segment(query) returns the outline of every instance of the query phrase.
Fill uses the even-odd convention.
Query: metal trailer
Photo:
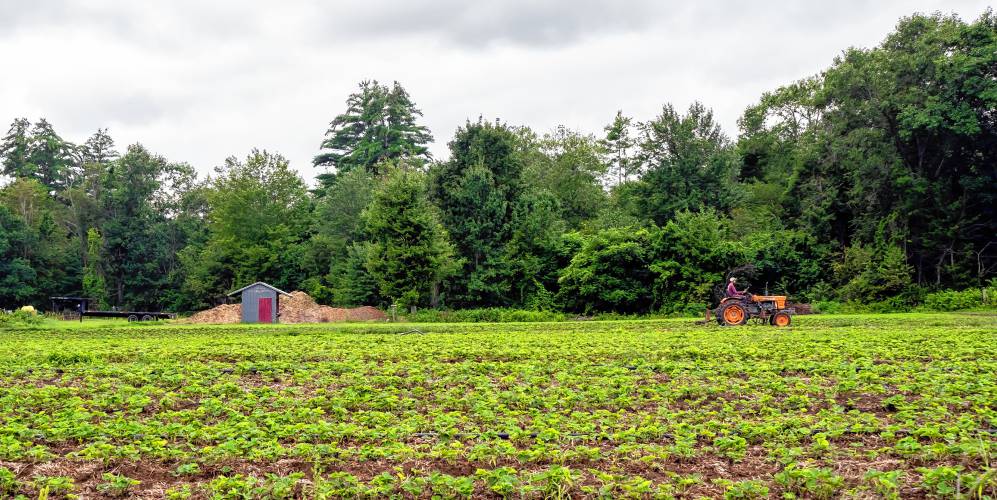
[[[52,304],[52,311],[57,313],[62,312],[64,317],[79,318],[80,322],[85,317],[122,318],[132,321],[150,321],[164,319],[172,319],[177,316],[172,313],[145,311],[90,310],[89,306],[97,301],[95,299],[84,297],[50,297]]]

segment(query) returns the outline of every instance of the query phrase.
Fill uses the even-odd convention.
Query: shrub
[[[812,304],[812,309],[815,314],[837,314],[841,313],[843,308],[841,303],[836,301],[819,301]]]
[[[43,323],[43,317],[37,314],[33,308],[27,307],[31,309],[22,308],[9,313],[0,312],[0,327],[31,326],[37,325]]]
[[[545,310],[539,311],[496,308],[484,308],[480,309],[471,309],[446,311],[430,309],[426,309],[404,316],[405,321],[422,323],[427,322],[450,322],[457,323],[494,322],[498,323],[505,322],[545,322],[564,321],[568,319],[568,315],[560,312]]]
[[[935,311],[953,311],[980,308],[986,306],[984,300],[985,292],[978,289],[969,289],[961,291],[947,290],[929,294],[926,297],[922,306],[922,310]]]

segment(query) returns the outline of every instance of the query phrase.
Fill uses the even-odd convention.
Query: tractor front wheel
[[[742,304],[735,302],[731,302],[722,306],[718,314],[718,322],[723,325],[732,326],[737,326],[745,324],[748,318],[748,314],[746,309]]]
[[[785,327],[790,326],[791,322],[791,317],[788,313],[784,312],[777,312],[770,318],[771,325],[779,327]]]

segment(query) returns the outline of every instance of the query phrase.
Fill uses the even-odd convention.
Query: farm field
[[[792,328],[695,326],[692,320],[486,324],[205,326],[165,324],[135,328],[103,323],[88,328],[0,330],[0,497],[286,498],[397,497],[707,497],[896,498],[997,496],[997,314],[955,313],[797,317]]]

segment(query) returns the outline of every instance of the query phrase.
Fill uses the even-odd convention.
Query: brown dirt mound
[[[318,304],[307,293],[300,291],[291,292],[291,297],[281,297],[279,303],[280,323],[318,323],[348,321],[374,321],[386,320],[387,316],[381,311],[373,307],[365,306],[354,308],[335,308]],[[242,309],[240,304],[225,304],[214,308],[199,312],[183,321],[188,323],[211,324],[240,323]]]
[[[183,321],[189,323],[213,324],[236,323],[240,322],[242,308],[240,304],[224,304],[213,308],[196,313]]]

